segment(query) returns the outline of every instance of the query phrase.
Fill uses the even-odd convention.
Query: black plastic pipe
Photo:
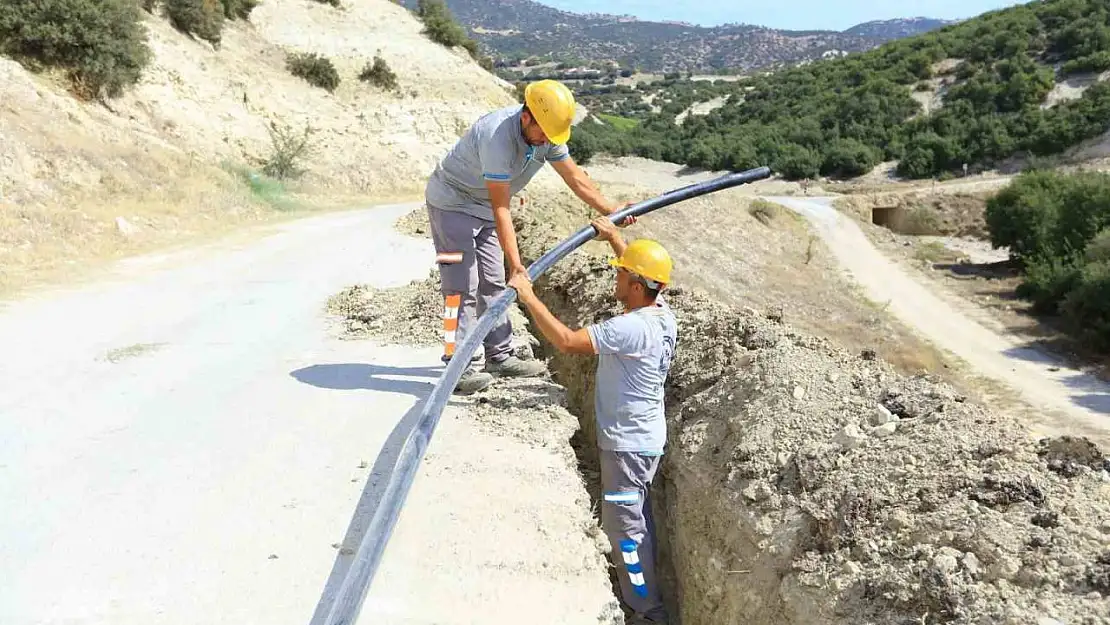
[[[505,314],[516,297],[515,289],[507,288],[489,307],[476,323],[467,329],[466,336],[425,402],[418,421],[406,440],[388,477],[382,496],[329,613],[323,625],[350,625],[354,624],[422,459],[448,400],[474,354],[499,318]],[[629,216],[637,217],[692,198],[764,179],[771,175],[770,168],[762,167],[686,186],[628,207],[608,217],[616,225]],[[596,229],[587,225],[534,262],[527,270],[533,281],[571,252],[597,236]]]

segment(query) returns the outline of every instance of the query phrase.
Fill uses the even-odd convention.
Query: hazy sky
[[[690,0],[682,4],[674,0],[538,0],[544,4],[573,12],[596,12],[622,15],[627,14],[654,21],[674,20],[706,25],[715,25],[732,22],[762,25],[777,28],[801,30],[812,29],[842,30],[859,23],[873,20],[920,16],[945,19],[958,19],[971,17],[990,10],[1021,4],[1021,2],[993,0],[913,0],[902,2],[895,0],[787,0],[758,2],[731,0],[718,1]]]

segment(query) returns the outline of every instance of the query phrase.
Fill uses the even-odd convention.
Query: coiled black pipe
[[[468,329],[467,335],[424,403],[418,422],[405,441],[387,481],[379,504],[376,508],[353,561],[331,607],[324,625],[350,625],[354,624],[415,476],[447,401],[476,351],[499,318],[505,313],[516,297],[515,289],[507,288],[489,307],[477,322]],[[614,225],[629,216],[638,217],[688,199],[767,178],[772,174],[768,167],[730,174],[670,191],[662,195],[630,206],[609,216]],[[587,225],[544,255],[528,268],[529,275],[533,281],[567,255],[596,236],[595,228]]]

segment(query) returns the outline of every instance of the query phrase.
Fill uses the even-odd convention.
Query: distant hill
[[[1110,143],[1110,82],[1110,25],[1107,21],[1106,0],[1041,0],[989,13],[923,34],[886,43],[878,49],[739,80],[723,105],[705,115],[678,120],[676,110],[690,100],[638,117],[638,124],[627,131],[615,124],[581,124],[575,138],[585,149],[655,158],[713,170],[742,169],[764,164],[788,178],[812,178],[820,175],[849,178],[866,173],[883,161],[898,161],[898,174],[909,179],[959,175],[966,163],[970,171],[1001,166],[1016,157],[1020,160],[1058,158],[1092,138]]]
[[[879,41],[888,41],[913,36],[937,29],[956,22],[951,20],[944,20],[921,17],[913,18],[873,21],[860,24],[843,31],[844,35],[867,38]]]
[[[748,70],[789,64],[871,49],[889,40],[916,34],[945,25],[945,21],[920,18],[866,23],[845,31],[788,31],[743,24],[733,24],[710,28],[673,22],[641,21],[629,16],[569,13],[529,0],[446,0],[447,5],[458,20],[466,26],[477,39],[499,57],[510,60],[539,57],[576,62],[616,61],[623,66],[650,72],[675,71],[707,72]],[[418,0],[401,0],[406,7],[415,8]]]

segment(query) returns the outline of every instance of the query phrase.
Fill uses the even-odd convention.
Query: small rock
[[[278,556],[275,554],[270,554],[268,558],[268,559],[273,560],[278,559]]]
[[[958,562],[955,557],[947,553],[941,553],[933,558],[932,564],[935,568],[943,573],[948,574],[957,570],[958,566]]]
[[[799,400],[803,399],[805,395],[805,391],[803,387],[799,386],[795,386],[793,390],[793,395],[794,399]]]
[[[853,449],[858,447],[866,441],[867,436],[856,424],[850,424],[841,430],[834,438],[833,442],[844,449]]]
[[[908,528],[912,525],[912,520],[907,512],[903,510],[895,510],[885,524],[890,529],[896,531]]]
[[[1110,534],[1110,519],[1104,519],[1100,525],[1100,530],[1105,534]]]
[[[751,501],[755,502],[764,501],[770,498],[774,492],[770,484],[763,480],[757,480],[750,483],[742,492],[745,497]]]
[[[1037,625],[1065,625],[1065,624],[1055,619],[1048,617],[1040,617],[1037,622]]]
[[[840,377],[839,373],[835,372],[831,372],[826,375],[826,380],[831,383],[836,383],[839,381]]]
[[[118,232],[125,237],[134,235],[137,231],[137,228],[121,216],[115,219],[115,225]]]
[[[872,426],[882,426],[888,423],[895,422],[900,419],[884,406],[878,405],[875,409],[870,418],[870,422]]]
[[[962,561],[963,568],[972,576],[978,575],[981,569],[981,565],[977,557],[974,553],[968,552],[964,554]]]
[[[877,359],[877,352],[872,349],[866,349],[861,352],[861,359],[869,361],[873,361]]]
[[[1075,554],[1071,553],[1060,555],[1059,559],[1059,563],[1063,566],[1068,567],[1073,567],[1078,565],[1082,562]]]
[[[779,452],[776,456],[776,460],[777,464],[781,467],[786,466],[789,462],[791,458],[791,454],[784,452]]]
[[[891,422],[878,427],[873,428],[870,430],[870,434],[878,438],[883,438],[892,435],[896,432],[898,425],[897,423]]]
[[[1098,601],[1102,599],[1102,594],[1098,591],[1093,591],[1084,596],[1087,600]]]
[[[990,566],[989,572],[992,578],[1010,580],[1021,570],[1021,562],[1009,556],[1002,556]]]
[[[849,560],[850,561],[845,561],[841,567],[842,574],[846,576],[858,576],[862,571],[862,566],[857,562]]]

